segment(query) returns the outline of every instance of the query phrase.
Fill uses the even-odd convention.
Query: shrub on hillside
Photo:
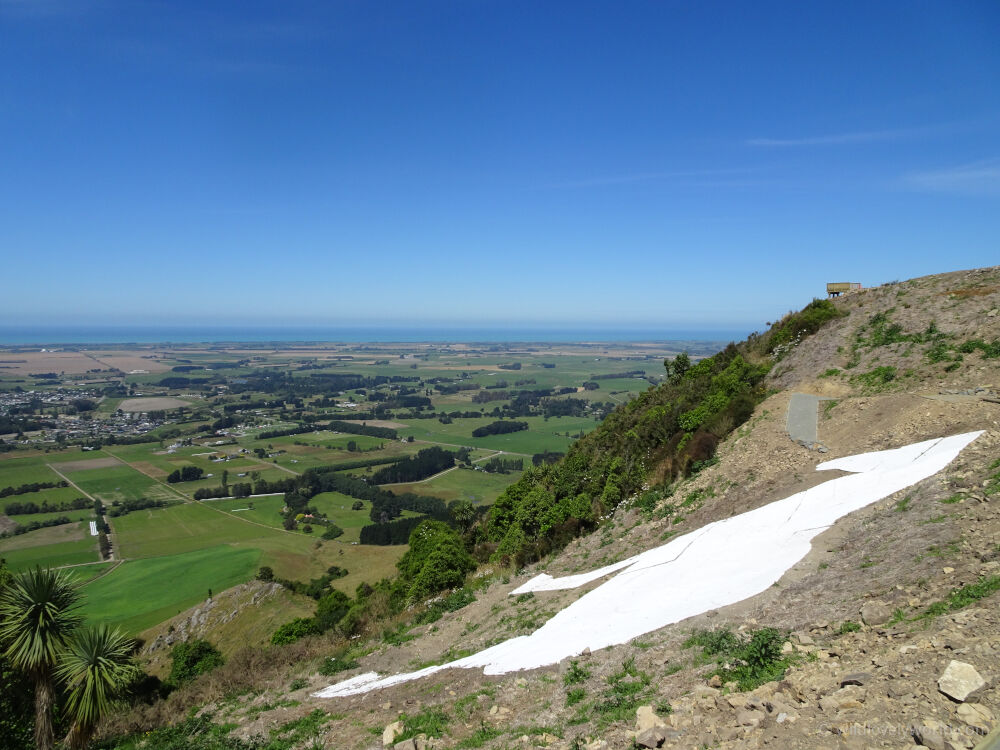
[[[643,393],[608,416],[598,428],[573,444],[563,460],[553,465],[543,463],[529,469],[498,498],[473,543],[481,550],[492,549],[491,557],[524,564],[563,546],[581,532],[590,530],[627,498],[637,494],[645,483],[658,484],[686,475],[711,460],[719,440],[748,419],[757,403],[764,397],[763,381],[770,366],[748,362],[733,344],[718,354],[692,365],[684,354],[667,363],[668,381]]]
[[[768,352],[774,352],[777,347],[791,342],[805,335],[816,333],[827,321],[846,315],[829,300],[825,299],[815,299],[799,312],[791,313],[778,323],[775,329],[771,332],[767,346]]]
[[[315,618],[297,618],[280,626],[274,633],[271,638],[272,645],[283,645],[291,643],[305,636],[319,634],[320,631],[316,623]]]
[[[201,639],[195,639],[175,645],[171,652],[171,658],[172,664],[168,682],[174,685],[181,685],[223,664],[224,658],[217,648],[208,641]]]
[[[426,519],[411,532],[409,543],[410,547],[397,564],[399,575],[394,587],[396,596],[411,601],[420,601],[438,592],[461,585],[466,575],[477,567],[475,562],[466,550],[461,536],[445,523]]]

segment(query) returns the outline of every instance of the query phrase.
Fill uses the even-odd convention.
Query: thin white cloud
[[[937,192],[984,195],[1000,195],[1000,158],[994,158],[942,169],[911,173],[903,176],[902,181],[904,185],[912,189]]]

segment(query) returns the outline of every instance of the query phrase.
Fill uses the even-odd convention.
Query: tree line
[[[499,434],[504,434],[527,430],[529,426],[527,422],[519,421],[505,421],[501,420],[473,429],[472,436],[476,438]]]
[[[40,505],[33,502],[11,502],[2,511],[9,516],[56,512],[63,512],[82,509],[90,506],[92,501],[87,498],[79,497],[69,501],[50,503],[44,500]]]
[[[373,475],[372,480],[376,484],[399,483],[418,481],[432,476],[454,466],[456,453],[442,449],[439,445],[420,450],[415,456],[402,459],[378,471]]]
[[[200,480],[205,471],[202,468],[194,466],[185,466],[180,469],[175,470],[168,475],[166,479],[167,483],[176,483]]]
[[[26,483],[15,487],[10,486],[0,489],[0,498],[37,492],[45,489],[58,488],[64,488],[69,486],[66,481],[58,481],[56,482],[46,482]]]

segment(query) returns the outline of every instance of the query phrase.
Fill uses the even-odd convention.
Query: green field
[[[12,570],[16,571],[37,565],[52,567],[98,561],[97,538],[89,535],[89,525],[84,522],[41,529],[12,537],[0,540],[0,558],[5,559]]]
[[[43,490],[36,492],[10,496],[0,499],[0,509],[5,509],[10,503],[34,503],[40,507],[44,501],[50,504],[56,504],[71,501],[79,497],[83,497],[83,493],[72,487],[54,488]]]
[[[361,527],[371,523],[370,516],[371,504],[336,492],[328,492],[315,495],[308,503],[326,516],[346,532],[337,539],[337,543],[350,543],[359,541]],[[204,501],[210,507],[227,513],[244,520],[249,520],[269,526],[276,529],[283,529],[280,511],[284,504],[283,495],[209,501]],[[320,536],[324,530],[322,524],[313,524],[314,536]],[[352,505],[356,502],[362,502],[362,510],[352,510]],[[403,511],[403,517],[419,515],[410,511]]]
[[[72,481],[88,494],[98,497],[106,503],[131,499],[148,498],[169,501],[178,499],[175,493],[139,471],[125,464],[121,465],[64,472]]]
[[[134,634],[173,616],[207,598],[209,588],[217,593],[247,580],[256,572],[262,552],[254,549],[235,549],[225,544],[192,552],[151,559],[125,562],[108,575],[87,585],[85,589],[83,613],[91,623],[107,622],[122,626],[128,632]]]
[[[103,574],[116,564],[116,562],[107,562],[88,564],[78,564],[66,569],[74,578],[78,584],[84,585]]]
[[[309,540],[302,536],[274,530],[236,518],[229,514],[215,512],[208,506],[193,502],[169,507],[136,511],[112,520],[118,539],[122,556],[129,559],[172,555],[216,546],[222,541],[233,543],[257,541],[267,543],[276,540],[279,545],[291,549],[306,548]]]
[[[390,485],[386,487],[399,494],[410,492],[417,494],[439,497],[448,502],[461,499],[470,501],[477,505],[492,504],[501,493],[521,476],[521,472],[512,472],[508,474],[494,474],[462,468],[458,468],[427,481],[406,484]],[[531,465],[530,459],[525,459],[526,467]]]
[[[61,477],[47,467],[46,463],[50,460],[48,454],[40,454],[35,456],[20,458],[5,457],[14,454],[6,454],[6,456],[0,459],[0,488],[11,486],[16,487],[24,484],[61,481]]]
[[[235,499],[206,500],[202,503],[209,508],[223,511],[245,521],[248,520],[277,529],[282,529],[283,518],[279,513],[284,504],[284,494],[277,495]]]
[[[474,439],[471,434],[474,429],[498,420],[485,417],[476,419],[456,419],[450,424],[443,424],[437,420],[411,421],[405,429],[400,430],[401,435],[413,437],[418,440],[500,450],[530,456],[547,450],[564,452],[573,442],[573,438],[564,436],[567,431],[571,435],[592,430],[598,424],[595,420],[587,418],[565,417],[551,418],[547,420],[543,417],[524,417],[516,420],[528,422],[529,430]]]

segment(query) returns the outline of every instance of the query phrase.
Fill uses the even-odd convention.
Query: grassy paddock
[[[32,502],[40,506],[43,502],[48,502],[49,504],[67,502],[85,496],[80,491],[72,487],[56,488],[43,490],[36,492],[10,496],[0,499],[0,513],[11,503],[23,503]]]
[[[88,585],[83,613],[91,623],[103,622],[120,625],[130,633],[137,633],[206,599],[209,589],[219,592],[252,578],[262,554],[257,549],[235,549],[225,544],[197,551],[146,560],[127,561],[106,576]]]
[[[98,561],[97,538],[89,535],[89,527],[86,521],[41,529],[21,535],[0,540],[0,558],[4,558],[12,570],[16,571],[35,566],[52,567]]]
[[[146,497],[151,499],[174,500],[178,499],[170,490],[144,474],[126,464],[122,465],[76,471],[65,472],[68,477],[84,491],[101,499],[106,503]]]
[[[0,488],[11,486],[15,487],[25,484],[45,482],[58,482],[62,479],[45,464],[51,462],[50,454],[43,453],[30,457],[16,458],[0,457]]]
[[[512,472],[508,474],[491,474],[462,468],[458,468],[435,478],[430,481],[388,486],[387,489],[400,494],[407,492],[438,497],[448,502],[460,499],[468,500],[476,504],[492,504],[503,491],[520,477],[520,472]],[[531,463],[530,459],[525,459],[527,468]]]

